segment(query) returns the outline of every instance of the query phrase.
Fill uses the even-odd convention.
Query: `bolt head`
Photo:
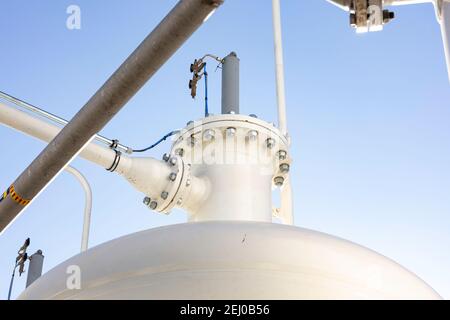
[[[283,150],[280,150],[278,153],[279,160],[281,161],[286,160],[287,156],[287,152]]]
[[[196,144],[196,138],[193,136],[191,136],[188,141],[191,146],[194,147]]]
[[[163,191],[161,194],[161,198],[164,200],[166,200],[167,199],[169,194],[168,193],[167,191]]]
[[[247,135],[247,137],[250,141],[254,141],[256,140],[258,136],[258,132],[255,130],[250,130]]]
[[[170,158],[170,155],[167,153],[166,152],[163,156],[163,160],[166,162],[168,162]]]
[[[280,187],[282,186],[284,182],[284,178],[279,176],[274,178],[274,182],[276,186]]]
[[[226,136],[230,138],[235,136],[236,132],[236,128],[230,127],[226,129]]]
[[[215,138],[215,131],[211,129],[208,129],[204,131],[203,136],[203,140],[209,142],[214,140]]]
[[[248,115],[253,118],[258,118],[257,115],[253,114]]]
[[[290,169],[290,165],[286,163],[282,163],[284,164],[280,164],[279,168],[282,173],[288,173]]]
[[[177,163],[177,158],[176,157],[172,157],[169,161],[170,165],[175,166]]]
[[[193,124],[195,122],[193,121],[188,121],[186,125],[187,126],[189,126]]]
[[[274,139],[273,138],[269,138],[266,140],[266,144],[269,149],[272,149],[275,145],[276,143]]]
[[[156,201],[152,201],[149,206],[152,210],[155,210],[157,208],[158,204]]]
[[[151,203],[151,199],[152,198],[146,197],[143,199],[143,203],[147,206]]]
[[[183,157],[184,153],[184,149],[183,148],[179,148],[175,150],[175,154],[181,157]]]
[[[191,184],[191,180],[189,179],[187,179],[186,184],[186,185],[188,188]]]
[[[177,174],[173,172],[173,174],[172,172],[169,176],[169,178],[171,181],[175,181],[177,177]]]

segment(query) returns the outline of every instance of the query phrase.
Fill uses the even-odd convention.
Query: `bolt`
[[[190,136],[189,141],[190,145],[193,147],[195,146],[196,142],[196,138],[194,136]]]
[[[248,115],[253,118],[258,118],[257,115],[253,114]]]
[[[356,28],[357,26],[356,18],[356,14],[352,13],[351,13],[349,17],[350,21],[350,23],[351,27]]]
[[[188,188],[191,184],[191,180],[189,179],[187,179],[186,184],[186,185]]]
[[[388,10],[383,10],[383,23],[387,24],[388,23],[395,18],[395,13]]]
[[[177,177],[177,174],[173,172],[169,175],[169,179],[172,181],[175,181]]]
[[[168,162],[170,158],[170,155],[167,153],[166,152],[163,156],[163,160],[166,162]]]
[[[181,157],[183,157],[184,153],[184,149],[183,148],[179,148],[175,150],[175,154]]]
[[[189,126],[193,124],[195,122],[193,121],[188,121],[186,125],[187,126]]]
[[[273,138],[269,138],[266,140],[266,144],[269,149],[272,149],[275,145],[276,142],[275,141]]]
[[[258,136],[258,132],[255,130],[250,130],[247,135],[247,136],[250,141],[254,141],[256,140]]]
[[[181,198],[177,201],[177,205],[181,205],[183,201],[183,199]]]
[[[235,111],[229,111],[229,115],[230,114],[234,115],[235,113]]]
[[[173,157],[172,157],[169,162],[171,164],[169,165],[175,166],[177,163],[177,158]]]
[[[167,199],[169,194],[168,193],[167,191],[163,191],[161,194],[161,198],[164,200],[166,200]]]
[[[157,208],[158,204],[156,201],[152,201],[149,206],[152,210],[155,210]]]
[[[214,140],[215,136],[215,131],[211,129],[207,129],[209,130],[205,130],[203,134],[203,140],[205,141],[209,141],[207,142]]]
[[[236,128],[232,127],[230,127],[226,129],[226,133],[227,137],[234,137],[234,136],[236,133]]]
[[[284,178],[280,176],[274,178],[274,182],[276,186],[280,187],[282,186],[284,182]]]
[[[283,150],[280,150],[278,153],[279,160],[281,161],[286,160],[287,156],[287,152]]]
[[[282,173],[288,173],[290,169],[290,168],[289,164],[285,163],[281,164],[280,164],[279,168]]]
[[[147,206],[150,204],[151,200],[151,198],[147,197],[146,196],[143,200],[143,203]]]

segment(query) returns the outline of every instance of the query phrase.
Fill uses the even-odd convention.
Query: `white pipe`
[[[87,251],[88,247],[90,228],[91,217],[92,203],[92,191],[88,182],[86,178],[76,169],[70,166],[66,166],[65,170],[74,176],[79,182],[83,189],[85,193],[85,205],[84,212],[83,227],[81,243],[81,252]]]
[[[277,93],[278,115],[279,128],[281,132],[284,136],[287,136],[287,127],[286,104],[285,91],[284,70],[283,53],[282,40],[281,21],[280,4],[280,0],[272,0],[272,5],[274,36],[275,59],[276,65],[276,81]]]
[[[115,172],[127,179],[134,188],[152,198],[159,198],[162,191],[167,191],[165,189],[169,181],[168,177],[172,171],[170,167],[165,162],[148,157],[143,158],[129,157],[123,154]],[[47,142],[51,141],[59,132],[60,128],[45,121],[34,117],[27,113],[16,109],[7,105],[0,103],[0,123],[18,131]],[[108,169],[115,159],[116,154],[113,150],[101,146],[91,142],[79,154],[82,158]],[[204,190],[203,181],[192,176],[192,186],[195,190]],[[203,191],[198,196],[192,195],[190,199],[185,199],[186,203],[195,201],[202,197]]]
[[[35,117],[25,112],[16,109],[7,105],[0,103],[0,122],[9,127],[34,137],[47,142],[51,141],[59,132],[62,129],[58,127]],[[109,168],[111,165],[115,157],[115,152],[111,149],[100,146],[94,143],[89,143],[80,154],[80,156],[105,168]],[[128,157],[122,156],[119,166],[122,167],[126,166],[130,161]]]

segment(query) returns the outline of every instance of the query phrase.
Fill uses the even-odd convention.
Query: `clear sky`
[[[292,173],[295,196],[296,225],[324,232],[350,240],[375,250],[395,260],[421,277],[446,298],[450,298],[450,88],[446,72],[440,31],[431,4],[395,8],[397,18],[380,33],[358,35],[349,27],[347,14],[322,0],[283,0],[282,4],[289,125],[294,162]],[[171,8],[177,1],[119,0],[24,1],[0,1],[0,89],[66,118],[71,118]],[[223,56],[235,50],[241,59],[241,111],[246,114],[254,113],[266,121],[276,122],[276,103],[273,54],[271,4],[268,0],[226,0],[224,5],[175,55],[101,133],[136,148],[146,147],[166,133],[202,116],[202,100],[191,100],[187,86],[190,63],[207,52]],[[45,255],[45,271],[79,252],[84,198],[82,189],[72,176],[64,172],[0,238],[0,299],[6,298],[10,276],[17,250],[26,237],[31,237],[30,253],[42,248]],[[168,217],[155,214],[142,205],[143,195],[133,190],[123,178],[78,158],[73,164],[90,180],[94,195],[91,246],[134,232],[163,225],[185,222],[185,214],[177,211]],[[0,125],[0,188],[5,190],[45,146],[41,142]],[[220,73],[210,72],[210,111],[217,114],[220,109]],[[81,7],[81,30],[68,30],[66,9],[71,3]],[[148,154],[159,158],[169,147],[167,142]],[[24,289],[24,276],[15,283],[13,298]]]

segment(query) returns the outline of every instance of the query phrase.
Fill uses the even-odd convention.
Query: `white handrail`
[[[81,245],[81,252],[87,251],[88,247],[90,227],[91,216],[92,204],[92,191],[88,182],[86,178],[76,169],[70,166],[66,166],[65,170],[74,176],[80,183],[84,190],[85,194],[85,203],[84,214],[83,227]]]

